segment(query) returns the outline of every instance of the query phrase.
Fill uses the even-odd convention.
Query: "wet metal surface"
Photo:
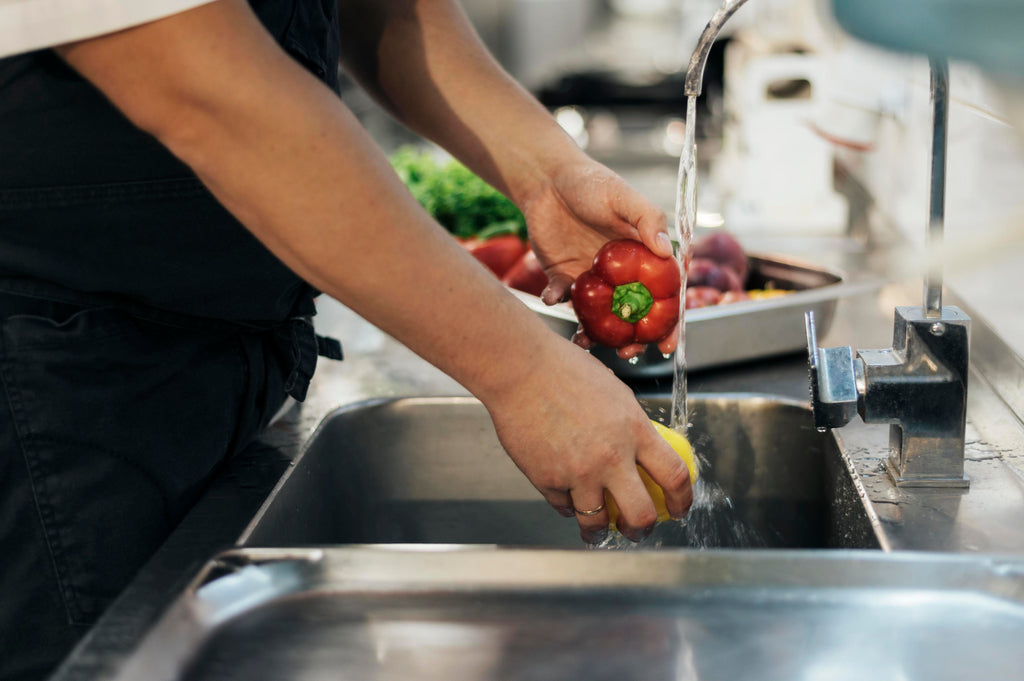
[[[701,678],[740,678],[740,653],[765,662],[747,678],[973,678],[1019,678],[1020,647],[1002,648],[1008,630],[1019,640],[1019,587],[1003,578],[1020,569],[990,556],[1024,553],[1024,428],[1021,424],[1024,366],[982,319],[974,315],[965,471],[972,481],[969,491],[897,489],[879,467],[888,455],[888,428],[856,420],[822,439],[834,438],[844,459],[856,471],[888,552],[858,551],[847,568],[838,569],[850,552],[788,549],[784,552],[793,562],[777,574],[801,579],[807,588],[833,578],[832,587],[867,588],[859,615],[844,619],[844,607],[822,608],[821,594],[802,600],[809,592],[789,593],[794,611],[778,622],[791,624],[802,637],[786,638],[787,627],[745,628],[739,616],[728,624],[742,634],[728,638],[735,660],[724,653],[706,657],[713,644],[692,636],[674,650],[680,655],[702,655]],[[347,360],[320,363],[307,401],[288,410],[268,435],[273,455],[255,462],[236,462],[55,675],[57,681],[108,679],[130,658],[138,659],[140,643],[181,594],[188,581],[217,549],[239,542],[258,508],[326,415],[355,403],[418,396],[467,396],[462,387],[335,301],[321,299],[317,330],[343,339]],[[572,568],[574,584],[596,576],[621,577],[647,559],[654,572],[674,579],[702,564],[767,575],[776,550],[749,551],[669,549],[636,552],[570,551],[582,560],[601,562],[601,570]],[[839,300],[832,330],[822,339],[824,344],[881,347],[892,339],[892,307],[920,298],[919,278],[906,285],[890,284],[877,292]],[[808,396],[806,359],[801,352],[793,356],[695,373],[690,378],[691,391],[769,393],[805,402]],[[899,252],[889,247],[866,252],[846,242],[830,247],[813,240],[785,244],[797,258],[813,257],[825,266],[880,276],[898,272]],[[672,386],[657,379],[643,379],[633,386],[641,398],[666,401]],[[621,673],[614,678],[658,679],[670,662],[649,650],[651,672]],[[308,636],[329,657],[337,646],[339,620],[325,620],[327,642]],[[436,629],[426,620],[422,630],[433,636],[460,615],[429,608],[423,613],[440,618]],[[398,613],[402,598],[394,591],[395,603],[362,600],[364,612]],[[895,565],[905,581],[904,600],[885,601]],[[563,658],[602,679],[602,666],[588,666],[581,647],[578,655],[566,651]],[[939,609],[932,608],[934,590],[921,599],[908,589],[915,584],[926,587],[940,579]],[[687,628],[687,614],[657,616],[658,626]],[[829,655],[814,656],[818,630],[828,633]],[[290,678],[318,678],[312,665],[293,669]],[[231,622],[225,641],[245,630],[245,619]],[[830,665],[860,656],[875,667]],[[575,621],[595,631],[587,610],[577,609]],[[759,608],[754,590],[729,592]],[[485,600],[483,610],[505,617],[496,600]],[[213,665],[220,653],[209,647],[202,658]],[[381,580],[390,575],[384,558],[376,564]],[[935,675],[915,677],[905,669],[933,670]],[[974,555],[904,553],[909,549]],[[847,646],[829,622],[849,633]],[[467,667],[451,678],[475,679]],[[827,444],[820,450],[829,461],[834,453]],[[396,633],[388,638],[393,651],[400,643]],[[1016,599],[1010,607],[993,593]],[[236,659],[225,674],[248,662]],[[276,648],[266,654],[285,657],[288,653]],[[657,560],[686,560],[672,567]],[[911,619],[923,625],[916,633],[909,626]],[[631,633],[628,626],[608,643]],[[432,672],[427,662],[416,678]],[[176,678],[151,674],[139,678]],[[702,650],[687,653],[695,642]],[[699,592],[689,587],[687,599]]]
[[[469,398],[422,398],[380,401],[341,410],[327,418],[242,538],[246,546],[282,546],[366,543],[481,543],[517,546],[582,547],[575,521],[557,516],[502,450],[487,412],[480,403]],[[880,545],[859,483],[831,436],[815,431],[809,408],[792,401],[749,394],[715,395],[693,395],[691,439],[702,462],[701,486],[711,497],[706,504],[697,503],[686,521],[659,526],[648,542],[662,546],[733,547],[876,548]],[[652,416],[665,418],[670,400],[644,400]]]
[[[799,679],[1017,680],[1024,661],[1020,639],[1024,629],[1024,563],[926,554],[897,555],[874,552],[677,552],[605,553],[453,547],[422,550],[357,548],[306,551],[243,550],[223,557],[179,599],[117,676],[118,681],[164,679],[425,680],[592,680]]]

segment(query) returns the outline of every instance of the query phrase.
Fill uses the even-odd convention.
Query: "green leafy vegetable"
[[[482,238],[511,233],[526,239],[526,226],[524,216],[512,202],[456,160],[440,163],[429,153],[413,147],[402,147],[389,158],[392,165],[412,194],[430,215],[455,236],[465,238],[476,236]]]

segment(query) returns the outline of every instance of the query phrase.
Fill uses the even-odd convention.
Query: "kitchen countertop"
[[[321,360],[304,404],[287,404],[252,455],[232,462],[201,502],[53,678],[62,680],[98,678],[124,655],[211,555],[234,544],[250,519],[324,417],[336,408],[376,398],[467,395],[463,387],[336,301],[323,297],[318,304],[317,331],[341,339],[347,358],[341,362]],[[888,427],[863,424],[858,418],[836,433],[858,473],[885,536],[884,549],[1024,554],[1024,429],[1012,408],[1017,397],[1011,388],[1024,384],[1024,369],[1016,356],[986,328],[983,320],[976,320],[970,393],[966,471],[972,481],[971,490],[898,490],[878,468],[888,450]],[[885,285],[879,292],[840,300],[832,327],[822,342],[822,346],[888,347],[891,342],[893,305],[914,304],[920,298],[919,284],[910,281]],[[769,393],[802,400],[807,398],[806,357],[797,354],[690,374],[689,392],[738,392]],[[783,243],[789,255],[805,257],[812,252],[816,263],[859,271],[888,272],[901,255],[896,247],[866,249],[853,241],[809,241]],[[670,380],[647,379],[633,384],[637,397],[670,395]]]

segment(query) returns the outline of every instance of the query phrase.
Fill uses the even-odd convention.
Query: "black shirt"
[[[170,311],[216,319],[276,322],[293,315],[315,292],[270,253],[208,193],[191,171],[151,136],[135,127],[94,88],[49,49],[0,59],[0,278],[47,282],[73,291],[124,299]],[[337,90],[339,46],[335,0],[251,0],[251,5],[269,32],[291,56],[332,89]]]

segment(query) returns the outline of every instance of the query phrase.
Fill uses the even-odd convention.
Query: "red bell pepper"
[[[461,245],[479,261],[500,278],[518,261],[527,249],[527,244],[517,236],[512,234],[504,234],[484,239],[476,237],[460,240]]]
[[[643,344],[660,342],[675,329],[679,318],[681,279],[679,268],[675,259],[658,257],[641,243],[630,238],[608,242],[596,255],[591,269],[579,276],[573,285],[571,294],[574,308],[584,331],[591,340],[611,348],[620,348],[636,343]]]
[[[502,278],[502,282],[507,286],[539,297],[548,284],[548,278],[540,264],[536,255],[532,249],[528,249],[505,274]]]

